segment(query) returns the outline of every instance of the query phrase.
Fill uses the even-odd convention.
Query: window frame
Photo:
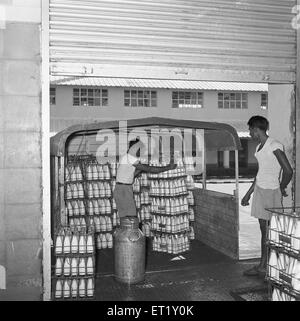
[[[261,98],[260,103],[260,107],[261,109],[266,110],[268,109],[268,92],[263,92],[265,93],[261,93],[260,98]],[[263,95],[265,95],[265,99],[263,99]],[[265,104],[263,104],[263,100],[265,100]]]
[[[177,109],[203,109],[204,107],[204,91],[192,90],[191,91],[185,90],[172,90],[172,97],[171,95],[172,103],[172,108]],[[195,101],[194,105],[191,101]],[[200,106],[199,102],[200,100],[201,104]],[[177,107],[175,103],[175,102],[177,102]],[[183,101],[183,103],[179,102]],[[198,97],[201,96],[201,98]]]
[[[49,96],[50,100],[49,98],[50,104],[50,106],[55,106],[56,104],[56,87],[50,87],[49,94]],[[53,91],[54,89],[54,96],[53,93],[50,91]],[[53,104],[52,99],[54,99],[54,103]]]
[[[108,89],[104,87],[89,87],[77,86],[72,88],[72,103],[73,107],[94,107],[98,108],[100,107],[105,108],[109,106],[109,96]],[[96,104],[97,101],[99,101],[99,104]],[[76,99],[76,104],[75,102]],[[106,102],[105,104],[103,103]]]
[[[158,106],[158,97],[157,90],[153,89],[131,88],[125,88],[127,89],[123,89],[123,103],[124,107],[129,108],[157,108]]]
[[[220,109],[226,109],[233,110],[231,109],[239,110],[248,109],[248,92],[236,91],[218,91],[217,94],[217,108]],[[219,99],[221,95],[222,99]],[[246,104],[246,107],[242,107],[245,106]]]

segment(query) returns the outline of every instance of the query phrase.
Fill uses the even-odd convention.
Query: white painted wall
[[[0,24],[3,28],[3,16],[5,22],[22,22],[41,23],[41,6],[42,0],[0,0]]]
[[[176,109],[171,107],[172,101],[172,90],[157,89],[157,97],[158,107],[154,108],[140,108],[124,107],[123,88],[108,88],[109,96],[109,106],[105,107],[72,107],[72,94],[73,88],[70,86],[58,86],[56,89],[56,105],[50,108],[52,131],[58,127],[54,125],[61,120],[69,121],[73,119],[79,123],[85,120],[98,120],[121,119],[125,119],[156,116],[195,120],[227,122],[242,121],[246,123],[250,117],[257,114],[267,116],[267,111],[260,109],[260,93],[248,93],[248,109],[235,110],[233,109],[219,109],[217,103],[217,91],[205,91],[204,96],[204,108],[200,109]]]
[[[270,130],[269,132],[270,136],[280,141],[284,145],[286,154],[292,166],[293,140],[292,123],[294,116],[294,108],[293,85],[287,84],[281,85],[277,84],[275,85],[269,85],[269,106],[268,119],[270,123]],[[291,191],[291,185],[290,183],[287,189],[288,197],[284,198],[284,206],[292,206]]]

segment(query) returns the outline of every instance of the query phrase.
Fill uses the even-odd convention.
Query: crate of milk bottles
[[[55,265],[52,274],[54,278],[52,296],[53,300],[75,300],[94,299],[95,293],[95,276],[96,272],[95,265],[95,239],[94,230],[83,228],[77,230],[64,227],[62,227],[55,233],[54,248]]]
[[[271,212],[271,218],[267,233],[268,258],[267,273],[267,279],[269,282],[269,287],[270,299],[274,301],[291,301],[300,300],[300,208],[273,208],[267,210]]]

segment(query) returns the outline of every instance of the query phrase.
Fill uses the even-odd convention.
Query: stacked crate
[[[299,209],[283,208],[285,209],[268,209],[272,213],[269,227],[268,228],[268,235],[267,244],[269,252],[268,260],[267,279],[269,283],[269,294],[270,300],[277,301],[291,301],[300,300],[300,214]]]
[[[89,226],[93,226],[95,231],[96,239],[96,245],[97,249],[108,248],[113,248],[113,239],[112,232],[113,234],[114,223],[117,224],[117,220],[113,216],[117,214],[113,212],[112,181],[110,165],[107,163],[98,163],[97,160],[93,158],[84,162],[84,170],[85,186],[87,217]]]
[[[55,235],[54,255],[55,259],[54,279],[53,300],[67,300],[90,299],[94,299],[95,287],[95,251],[94,232],[90,229],[85,228],[73,229],[66,227],[59,229]]]
[[[190,247],[189,236],[190,229],[189,218],[189,208],[188,197],[189,195],[186,184],[186,174],[183,162],[178,162],[178,165],[176,169],[157,174],[149,174],[150,186],[151,212],[152,250],[160,252],[164,252],[172,254],[178,254],[188,251]],[[154,163],[155,166],[164,166],[164,163]]]
[[[137,177],[136,177],[134,181],[133,188],[138,217],[141,224],[141,228],[146,237],[150,237],[151,235],[151,218],[150,205],[149,186],[148,182],[149,182],[147,173],[140,173],[142,174]]]
[[[79,229],[77,228],[93,227],[95,232],[96,244],[97,249],[113,248],[113,230],[119,225],[120,221],[117,210],[115,201],[112,194],[115,186],[116,163],[99,163],[95,156],[89,155],[69,159],[65,169],[65,204],[68,220],[68,225],[72,228]]]
[[[84,158],[78,157],[80,158],[71,158],[65,168],[65,206],[68,219],[68,223],[70,227],[78,229],[87,227],[85,198],[83,170]]]

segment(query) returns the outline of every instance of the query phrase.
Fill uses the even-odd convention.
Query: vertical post
[[[43,241],[43,259],[42,263],[43,273],[43,300],[48,302],[51,298],[51,218],[50,209],[51,205],[50,196],[50,130],[49,126],[50,120],[49,86],[49,0],[41,1],[42,18],[41,35],[42,73],[41,77],[42,81],[42,197],[43,219],[42,239]]]
[[[203,189],[206,189],[206,147],[205,140],[204,129],[203,131],[202,139],[203,141],[202,140],[203,151],[202,164],[203,172]]]
[[[238,231],[239,229],[239,165],[238,150],[235,150],[235,169],[236,187],[235,191],[236,205],[237,213],[238,217],[237,221],[238,225]]]
[[[296,137],[295,143],[296,147],[296,157],[294,173],[295,186],[294,195],[294,206],[300,206],[300,169],[299,171],[300,165],[300,110],[300,31],[298,27],[296,30],[296,35],[297,43],[296,48],[297,52],[296,57],[297,57],[296,64],[296,115],[295,123]],[[297,0],[297,7],[299,8],[300,4],[300,0]]]

